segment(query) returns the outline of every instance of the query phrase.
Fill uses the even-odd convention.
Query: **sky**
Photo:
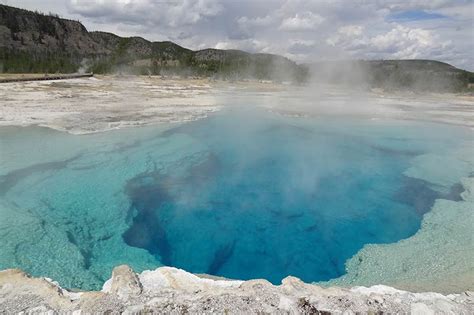
[[[63,0],[0,0],[3,4],[58,14],[62,17],[81,21],[90,30],[108,31],[123,36],[140,36],[153,41],[170,40],[190,49],[218,48],[223,49],[240,49],[251,52],[260,52],[280,54],[298,62],[346,59],[432,59],[443,61],[464,69],[474,71],[474,0],[295,0]]]

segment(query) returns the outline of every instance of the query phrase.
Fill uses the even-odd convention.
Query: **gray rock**
[[[76,314],[97,313],[117,313],[132,314],[152,312],[156,313],[179,314],[190,313],[209,314],[214,313],[237,314],[259,313],[266,314],[354,314],[360,313],[371,314],[387,313],[420,314],[474,314],[472,292],[444,295],[437,293],[412,293],[381,285],[368,288],[364,287],[345,288],[335,287],[325,288],[305,283],[296,277],[286,277],[280,286],[275,286],[265,280],[240,281],[223,279],[212,279],[195,275],[176,268],[164,267],[136,274],[126,264],[113,269],[112,278],[105,283],[102,292],[71,292],[62,288],[53,281],[42,278],[33,278],[21,271],[12,269],[0,271],[0,313],[40,313],[47,314],[56,312]]]
[[[142,286],[137,276],[129,266],[125,265],[121,265],[113,269],[109,293],[117,295],[120,299],[126,299],[131,296],[139,296],[142,292]]]

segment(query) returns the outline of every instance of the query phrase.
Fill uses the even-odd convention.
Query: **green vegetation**
[[[299,65],[284,57],[270,54],[252,54],[236,50],[207,49],[199,51],[192,51],[169,41],[159,42],[151,42],[139,37],[123,38],[110,33],[100,32],[88,32],[81,23],[60,18],[56,15],[33,12],[0,4],[0,38],[6,38],[0,44],[0,72],[14,72],[65,73],[74,72],[86,65],[87,70],[103,74],[120,72],[124,73],[139,74],[194,76],[202,76],[228,80],[236,80],[252,78],[263,80],[273,80],[278,82],[289,81],[296,83],[306,82],[310,79],[326,82],[368,87],[380,87],[388,90],[399,89],[447,91],[467,91],[470,83],[474,83],[474,73],[461,70],[445,63],[429,60],[396,60],[323,62],[307,66]]]
[[[370,88],[381,88],[385,90],[401,90],[451,92],[465,92],[469,91],[469,82],[473,79],[474,73],[462,70],[442,62],[430,60],[376,60],[372,61],[344,61],[322,62],[310,65],[313,79],[336,84],[348,85],[353,87]]]
[[[37,32],[41,35],[58,36],[57,31],[57,25],[63,25],[63,20],[59,16],[51,13],[45,14],[37,11],[33,12],[1,5],[0,6],[0,24],[9,28],[13,39],[19,38],[18,37],[17,33],[22,31],[27,21],[31,21],[31,23],[37,26]]]
[[[96,73],[124,72],[135,74],[168,75],[214,77],[219,79],[232,80],[251,78],[284,81],[302,82],[307,79],[308,73],[306,69],[288,60],[282,63],[279,56],[265,55],[256,56],[242,52],[222,53],[220,57],[214,56],[208,59],[198,58],[196,53],[169,42],[153,43],[153,48],[150,55],[137,57],[127,53],[131,39],[120,39],[117,48],[110,57],[96,59],[91,62],[90,70]],[[145,60],[146,65],[138,65],[134,63],[137,59]]]
[[[0,72],[7,73],[72,73],[78,71],[79,65],[72,60],[70,56],[58,54],[44,54],[36,56],[26,52],[10,52],[4,49],[0,49]]]
[[[415,60],[399,61],[387,60],[389,61],[367,62],[369,81],[371,86],[383,88],[387,90],[402,89],[408,89],[418,91],[443,91],[462,92],[467,90],[469,78],[474,73],[458,69],[448,64],[436,61],[426,60]]]

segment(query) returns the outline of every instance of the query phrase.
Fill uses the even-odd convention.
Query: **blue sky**
[[[439,19],[450,18],[447,16],[442,14],[436,13],[431,13],[421,10],[406,10],[408,11],[404,11],[396,12],[388,16],[389,20],[401,22],[406,21],[419,21],[433,19]]]
[[[0,3],[48,12],[54,12],[64,17],[81,20],[89,30],[101,30],[113,32],[123,36],[141,36],[151,40],[172,40],[188,48],[199,49],[210,47],[226,49],[241,49],[253,52],[279,53],[299,62],[353,58],[362,59],[410,59],[417,58],[441,60],[465,69],[474,70],[474,5],[472,0],[346,0],[171,0],[167,1],[153,0],[0,0]]]

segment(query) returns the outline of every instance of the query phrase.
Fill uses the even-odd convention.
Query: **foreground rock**
[[[0,271],[0,312],[9,314],[22,312],[39,313],[52,311],[63,312],[82,311],[74,314],[95,312],[104,313],[133,313],[146,312],[169,313],[212,313],[241,314],[245,313],[298,314],[353,314],[357,312],[368,313],[402,313],[425,314],[439,313],[446,314],[472,314],[474,310],[474,292],[446,295],[435,293],[413,293],[397,290],[387,286],[357,287],[346,289],[336,287],[325,288],[305,283],[294,277],[286,277],[278,287],[264,280],[240,281],[202,278],[179,269],[167,267],[136,274],[126,265],[115,267],[111,279],[105,283],[102,292],[72,292],[62,288],[51,280],[43,278],[33,278],[19,270],[13,269]]]

